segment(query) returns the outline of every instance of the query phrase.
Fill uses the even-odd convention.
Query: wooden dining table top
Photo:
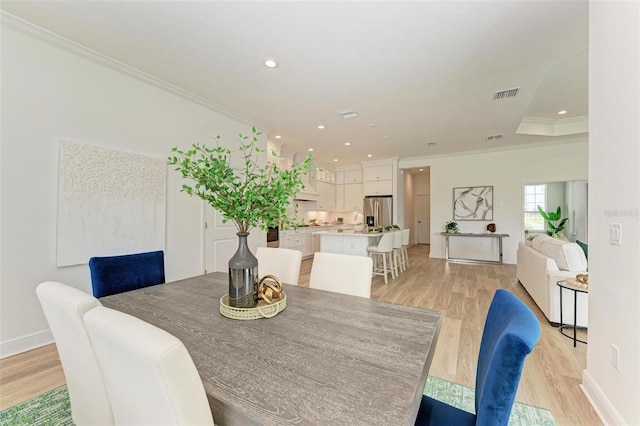
[[[287,308],[271,319],[237,320],[221,316],[219,309],[220,298],[228,292],[228,273],[216,272],[101,298],[103,305],[135,316],[171,333],[184,343],[195,363],[208,396],[215,423],[220,425],[281,424],[346,425],[409,425],[414,423],[442,321],[441,312],[284,284],[287,301]]]

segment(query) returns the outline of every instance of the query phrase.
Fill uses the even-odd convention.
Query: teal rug
[[[475,413],[475,390],[464,386],[431,376],[429,376],[424,390],[424,394],[432,398],[461,409],[471,413]],[[509,421],[509,426],[554,426],[555,422],[553,417],[551,411],[544,409],[527,405],[516,401],[514,404]]]
[[[0,412],[0,425],[15,426],[46,426],[73,425],[71,417],[71,409],[66,385],[58,388]],[[474,390],[436,377],[429,376],[425,388],[424,394],[469,412],[474,413]],[[516,402],[512,410],[509,424],[513,426],[554,426],[555,422],[550,411]]]

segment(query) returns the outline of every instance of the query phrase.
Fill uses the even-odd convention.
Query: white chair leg
[[[406,268],[410,267],[409,266],[409,258],[408,253],[407,246],[403,246],[403,256],[405,259]]]
[[[388,284],[387,273],[387,266],[386,257],[384,253],[383,253],[382,257],[383,263],[383,272],[385,283],[386,284]]]

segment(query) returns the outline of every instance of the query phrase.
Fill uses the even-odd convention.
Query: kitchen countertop
[[[313,234],[320,235],[328,235],[347,236],[370,237],[375,237],[380,236],[383,232],[357,232],[353,230],[346,229],[342,230],[334,229],[329,230],[325,230],[313,232]]]

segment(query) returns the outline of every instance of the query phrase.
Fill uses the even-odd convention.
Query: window
[[[538,210],[538,205],[546,212],[546,187],[545,183],[540,185],[524,185],[524,218],[525,230],[545,231],[545,223]]]

